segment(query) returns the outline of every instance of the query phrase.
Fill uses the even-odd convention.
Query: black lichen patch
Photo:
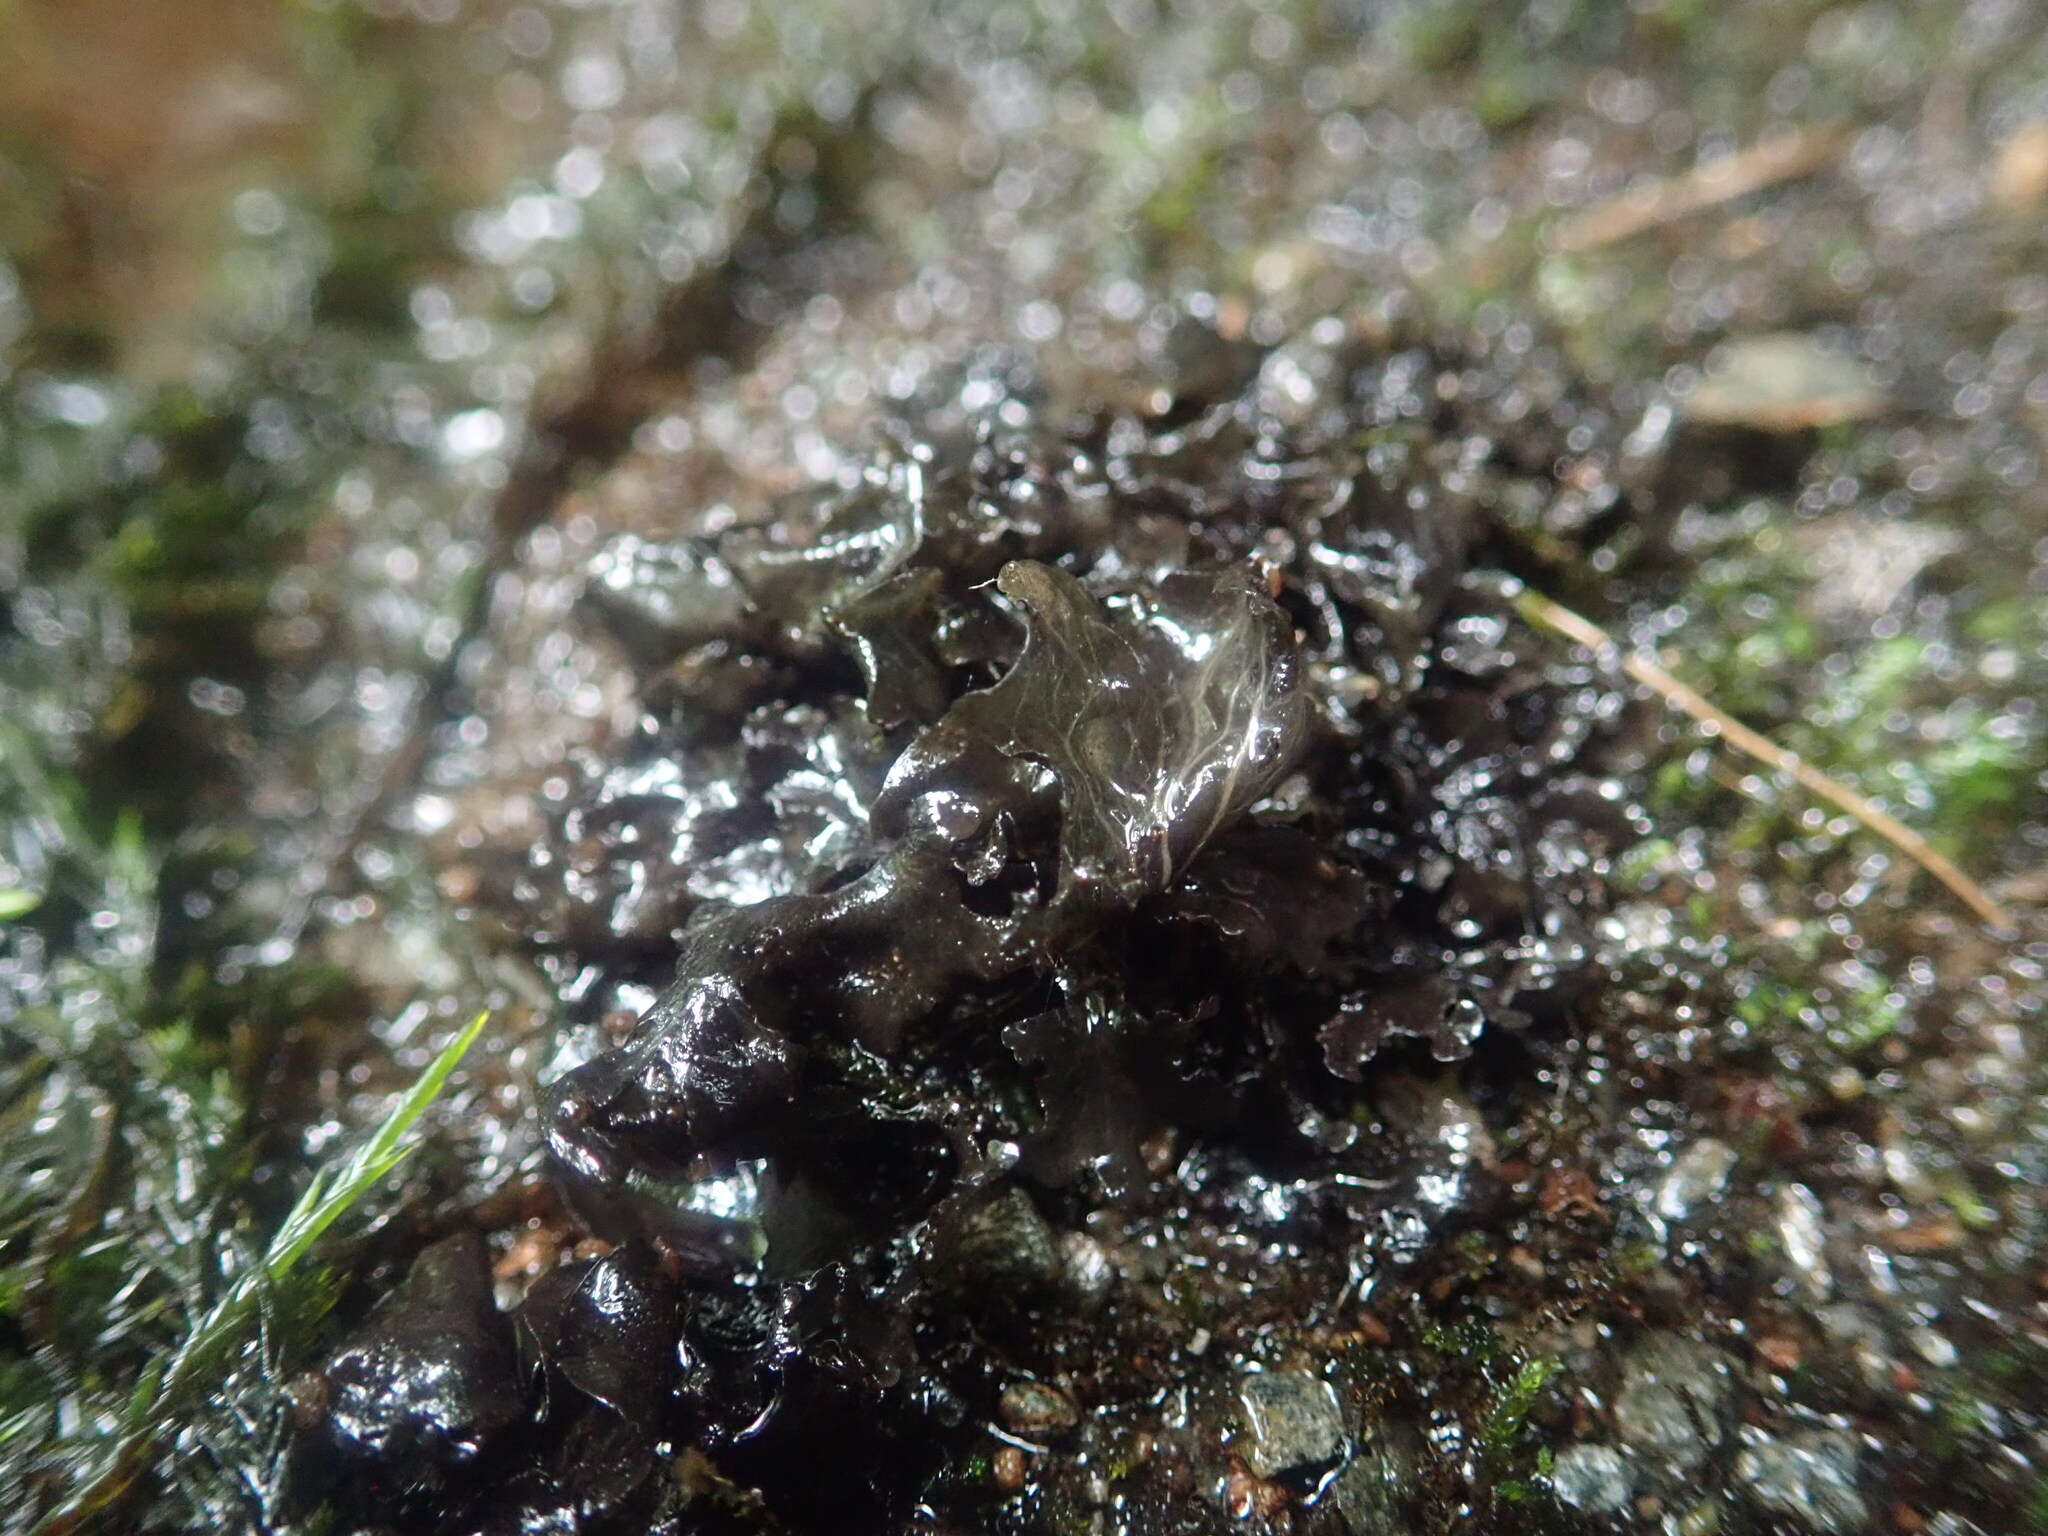
[[[646,725],[611,761],[590,763],[526,876],[520,911],[576,1006],[601,1016],[667,971],[666,989],[624,1040],[563,1071],[541,1104],[556,1176],[571,1207],[611,1252],[545,1273],[515,1314],[526,1372],[495,1474],[452,1487],[430,1522],[465,1529],[564,1518],[683,1528],[710,1507],[806,1530],[840,1507],[873,1524],[929,1513],[996,1529],[1058,1530],[1115,1494],[1130,1530],[1212,1528],[1246,1512],[1336,1522],[1350,1430],[1297,1447],[1271,1412],[1219,1445],[1260,1369],[1334,1415],[1366,1390],[1331,1364],[1331,1320],[1360,1287],[1449,1250],[1446,1187],[1487,1188],[1483,1131],[1454,1137],[1427,1114],[1377,1137],[1367,1065],[1463,1062],[1485,1030],[1558,1032],[1601,973],[1594,938],[1610,858],[1637,834],[1611,769],[1623,719],[1618,695],[1517,628],[1490,555],[1515,548],[1514,515],[1571,493],[1493,412],[1487,373],[1450,352],[1327,333],[1148,411],[1057,417],[1012,367],[995,403],[894,420],[858,485],[785,504],[770,520],[660,546],[622,537],[594,565],[586,608],[636,666]],[[1605,451],[1608,495],[1653,522],[1659,465],[1620,449]],[[438,1451],[393,1440],[382,1480],[427,1487]],[[1431,1146],[1456,1150],[1442,1170],[1389,1177]]]
[[[295,1406],[320,1439],[316,1475],[353,1478],[350,1493],[366,1503],[405,1507],[434,1502],[471,1473],[506,1429],[522,1417],[510,1327],[495,1308],[485,1247],[475,1233],[460,1233],[426,1249],[415,1262],[408,1278],[385,1299],[378,1317],[299,1385]]]

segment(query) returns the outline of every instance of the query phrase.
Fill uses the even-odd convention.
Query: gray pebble
[[[1668,1220],[1683,1220],[1700,1204],[1719,1198],[1738,1156],[1726,1143],[1712,1138],[1701,1138],[1677,1157],[1657,1187],[1655,1202],[1657,1214]]]
[[[1761,1506],[1793,1518],[1821,1536],[1838,1536],[1861,1528],[1869,1518],[1868,1506],[1857,1490],[1860,1449],[1854,1437],[1839,1430],[1805,1430],[1774,1439],[1766,1438],[1744,1450],[1736,1462],[1735,1477]]]
[[[1563,1503],[1593,1513],[1608,1513],[1624,1508],[1633,1494],[1633,1480],[1625,1459],[1617,1448],[1602,1444],[1578,1444],[1559,1453],[1550,1474],[1551,1488]]]
[[[1250,1431],[1242,1453],[1248,1468],[1261,1479],[1303,1474],[1341,1462],[1351,1447],[1338,1397],[1330,1384],[1301,1372],[1271,1372],[1248,1375],[1240,1382],[1239,1393]]]
[[[1615,1400],[1614,1423],[1625,1446],[1663,1474],[1681,1477],[1699,1465],[1726,1436],[1731,1383],[1728,1357],[1712,1347],[1669,1332],[1649,1334],[1630,1350],[1623,1367],[1623,1380]]]

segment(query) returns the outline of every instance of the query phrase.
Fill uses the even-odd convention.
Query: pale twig
[[[1784,131],[1741,151],[1715,159],[1671,179],[1658,178],[1576,215],[1557,227],[1549,242],[1554,250],[1573,253],[1595,249],[1784,181],[1808,175],[1833,161],[1846,141],[1846,132],[1833,126]]]
[[[1820,798],[1842,810],[1891,843],[1946,886],[1982,920],[1996,929],[2010,929],[2014,924],[2011,914],[1926,840],[1876,804],[1729,715],[1642,654],[1625,651],[1605,630],[1547,597],[1524,588],[1514,600],[1524,619],[1614,660],[1621,670],[1670,705],[1720,735],[1731,747],[1787,775]]]

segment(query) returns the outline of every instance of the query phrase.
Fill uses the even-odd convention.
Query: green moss
[[[1934,1181],[1943,1201],[1965,1227],[1979,1231],[1995,1226],[1999,1220],[1999,1213],[1981,1199],[1966,1176],[1956,1170],[1934,1175]]]
[[[2034,1536],[2048,1531],[2048,1476],[2038,1479],[2022,1513],[2022,1529]]]
[[[1638,1279],[1658,1268],[1663,1262],[1663,1252],[1656,1244],[1646,1241],[1638,1241],[1624,1245],[1615,1256],[1614,1265],[1618,1276],[1624,1280]]]
[[[1498,1332],[1483,1322],[1467,1321],[1450,1325],[1430,1323],[1422,1329],[1421,1340],[1427,1348],[1471,1366],[1486,1367],[1503,1358],[1504,1347]]]
[[[1506,1454],[1515,1447],[1523,1433],[1528,1416],[1538,1403],[1544,1390],[1561,1369],[1561,1361],[1548,1357],[1534,1357],[1523,1361],[1499,1392],[1484,1421],[1482,1443],[1493,1453]]]
[[[1613,880],[1619,889],[1641,891],[1661,879],[1673,868],[1678,852],[1677,844],[1668,837],[1651,837],[1642,840],[1623,852],[1615,861]]]
[[[1518,1505],[1535,1503],[1543,1494],[1542,1481],[1548,1479],[1554,1470],[1555,1454],[1552,1448],[1546,1445],[1539,1448],[1533,1460],[1534,1481],[1524,1481],[1519,1478],[1504,1478],[1496,1484],[1495,1494],[1503,1502]]]
[[[1881,978],[1873,976],[1862,982],[1840,1006],[1835,1017],[1827,1026],[1828,1040],[1848,1056],[1861,1056],[1896,1033],[1907,1016],[1906,1001]]]
[[[1472,61],[1477,56],[1483,36],[1483,21],[1478,7],[1455,0],[1440,0],[1412,5],[1399,14],[1391,30],[1395,46],[1421,69],[1433,72],[1449,71]]]

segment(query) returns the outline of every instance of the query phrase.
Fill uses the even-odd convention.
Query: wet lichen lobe
[[[1482,1170],[1470,1134],[1395,1202],[1402,1151],[1378,1130],[1356,1083],[1389,1045],[1410,1070],[1467,1057],[1482,1028],[1568,1027],[1574,989],[1592,977],[1607,858],[1635,834],[1601,757],[1617,738],[1612,696],[1544,658],[1475,554],[1504,537],[1473,481],[1530,477],[1511,457],[1463,450],[1461,475],[1368,430],[1376,391],[1414,366],[1391,342],[1320,330],[1321,408],[1273,415],[1269,378],[1302,358],[1238,354],[1235,380],[1148,413],[1052,406],[1022,387],[940,432],[906,414],[854,486],[791,499],[762,520],[658,543],[622,534],[592,559],[583,612],[630,660],[647,703],[640,731],[586,766],[522,883],[539,938],[594,1001],[670,977],[623,1039],[564,1069],[540,1104],[554,1176],[572,1210],[613,1256],[546,1274],[513,1315],[543,1373],[567,1345],[524,1318],[558,1290],[635,1263],[662,1300],[618,1320],[636,1350],[680,1349],[683,1375],[628,1409],[571,1371],[568,1390],[662,1444],[686,1446],[796,1520],[807,1495],[751,1471],[775,1447],[816,1457],[848,1435],[887,1464],[867,1518],[908,1518],[911,1488],[1026,1529],[1117,1459],[1131,1506],[1227,1521],[1234,1503],[1320,1508],[1356,1437],[1321,1420],[1359,1389],[1329,1363],[1332,1320],[1442,1236],[1427,1213]],[[1042,1458],[1007,1515],[1002,1485],[957,1481],[986,1425]],[[501,1437],[508,1466],[531,1461],[538,1418],[564,1411],[552,1396]],[[621,1520],[666,1506],[660,1483],[644,1479],[603,1506]],[[1221,1458],[1197,1426],[1241,1421],[1248,1448]],[[1439,407],[1469,446],[1485,401]],[[737,1318],[711,1348],[692,1349],[692,1319]],[[1305,1413],[1324,1440],[1297,1457],[1288,1440]],[[743,1203],[700,1198],[744,1170]],[[1309,1397],[1282,1392],[1312,1350]],[[1231,1494],[1231,1466],[1255,1468],[1253,1493]]]

